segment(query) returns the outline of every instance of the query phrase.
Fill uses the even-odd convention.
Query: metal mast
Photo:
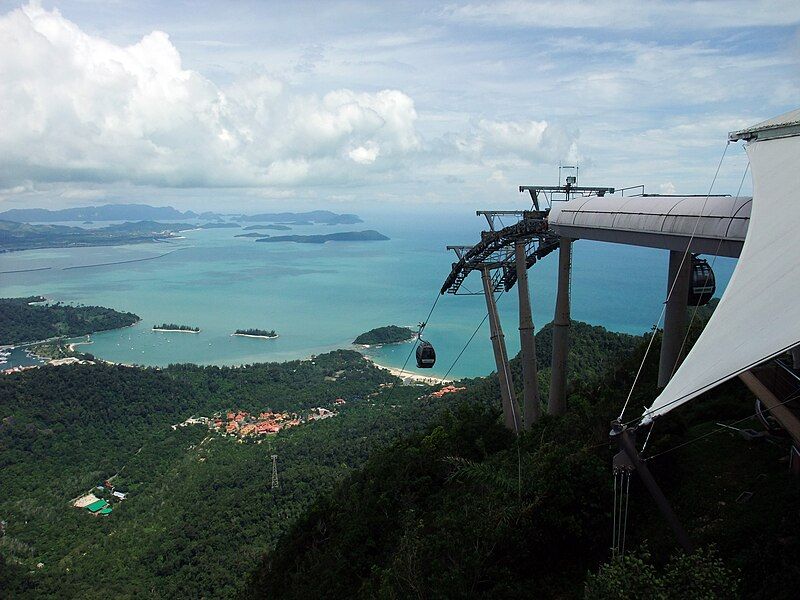
[[[274,490],[279,488],[279,484],[277,468],[277,460],[278,456],[274,454],[271,455],[272,463],[272,472],[271,489]]]

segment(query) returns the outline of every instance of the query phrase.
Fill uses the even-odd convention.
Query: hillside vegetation
[[[255,598],[621,598],[794,598],[800,582],[800,512],[800,487],[785,467],[786,443],[747,442],[730,430],[700,437],[718,429],[715,422],[745,418],[753,410],[750,395],[734,381],[659,422],[647,449],[651,468],[699,549],[698,555],[682,556],[670,531],[635,477],[631,485],[626,562],[601,566],[609,559],[612,496],[611,451],[608,442],[609,422],[617,416],[644,353],[641,337],[637,349],[624,360],[616,359],[602,375],[573,378],[567,417],[546,417],[517,440],[499,424],[495,377],[464,392],[462,409],[447,412],[428,428],[372,456],[366,465],[313,505],[265,557],[250,583],[249,596]],[[657,351],[648,358],[631,402],[631,419],[656,395]],[[571,357],[583,356],[570,367],[579,371],[586,364],[598,370],[604,361],[575,342]],[[614,338],[598,335],[595,351]],[[737,500],[745,490],[753,493],[748,501]]]
[[[0,578],[6,598],[82,597],[102,592],[123,596],[231,598],[241,594],[261,559],[312,505],[374,456],[369,473],[381,474],[381,450],[405,438],[410,445],[435,422],[459,422],[464,392],[433,398],[429,386],[387,386],[397,380],[351,351],[339,351],[302,361],[258,364],[240,368],[186,365],[155,369],[102,365],[46,367],[0,378],[0,520],[7,521],[5,536],[0,537]],[[204,424],[172,427],[191,417],[230,411],[304,411],[317,407],[336,410],[336,416],[249,441],[211,433]],[[479,430],[484,422],[487,448],[492,451],[507,444],[507,434],[494,426],[496,397],[490,379],[467,382],[479,421],[465,427]],[[114,474],[113,483],[129,495],[108,517],[94,517],[68,502]],[[271,490],[271,454],[278,454],[279,489]],[[587,339],[578,326],[572,352],[582,352]]]

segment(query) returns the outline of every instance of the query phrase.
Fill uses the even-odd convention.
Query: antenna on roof
[[[562,184],[562,171],[566,172],[570,170],[574,170],[574,175],[565,175],[565,180],[563,185],[569,186],[573,186],[577,185],[578,179],[579,169],[579,165],[561,165],[559,162],[559,170],[558,185],[561,186]]]

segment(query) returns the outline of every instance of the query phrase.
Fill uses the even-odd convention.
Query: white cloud
[[[463,155],[494,164],[503,163],[521,166],[539,163],[557,164],[559,160],[567,159],[575,144],[575,135],[569,133],[562,128],[554,126],[545,121],[526,120],[516,121],[498,121],[487,119],[481,119],[469,134],[456,137],[454,141],[455,146]]]
[[[380,148],[375,142],[367,142],[365,145],[357,147],[349,152],[348,154],[353,161],[362,164],[370,164],[374,162],[380,153]]]
[[[34,2],[0,17],[0,122],[0,182],[10,186],[26,179],[45,181],[122,181],[163,186],[245,186],[298,185],[323,181],[327,178],[342,181],[362,176],[365,169],[389,169],[374,163],[395,163],[421,147],[413,99],[396,89],[361,94],[344,88],[321,95],[298,93],[283,82],[263,74],[243,79],[222,88],[197,72],[183,67],[181,56],[165,32],[155,31],[126,47],[86,33],[55,10],[49,12]]]
[[[794,0],[736,0],[725,3],[702,0],[590,0],[557,1],[553,0],[506,0],[498,2],[480,2],[448,5],[443,11],[444,15],[453,19],[507,27],[527,27],[565,29],[575,28],[630,29],[677,27],[690,29],[735,28],[761,26],[791,25],[800,23],[800,4]]]

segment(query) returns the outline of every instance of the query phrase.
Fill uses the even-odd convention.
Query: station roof
[[[740,254],[748,226],[752,201],[752,197],[647,195],[635,196],[607,195],[575,198],[567,202],[554,203],[548,218],[550,229],[562,236],[574,239],[586,239],[684,251],[691,239],[690,252],[736,257]]]
[[[100,499],[86,506],[86,509],[91,512],[95,512],[99,511],[107,506],[109,504],[104,500]]]
[[[107,506],[99,511],[99,514],[104,515],[112,514],[113,510],[112,508]]]

